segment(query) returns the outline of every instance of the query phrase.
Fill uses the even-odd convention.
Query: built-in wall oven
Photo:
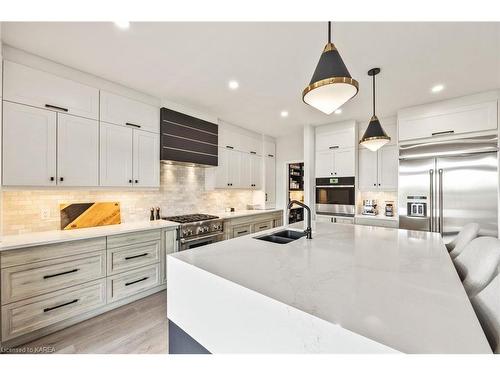
[[[316,213],[321,214],[343,216],[354,216],[355,212],[355,177],[337,177],[333,178],[316,178]]]

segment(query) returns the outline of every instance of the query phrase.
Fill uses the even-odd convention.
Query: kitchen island
[[[279,228],[169,255],[167,262],[169,349],[171,353],[393,353],[492,353],[488,343],[439,234],[386,228],[342,224],[314,223],[312,240],[302,238],[283,245],[256,239]]]

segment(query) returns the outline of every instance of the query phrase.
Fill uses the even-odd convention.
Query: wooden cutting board
[[[121,224],[120,203],[118,202],[95,202],[93,203],[82,203],[60,204],[61,230],[67,230],[117,224]]]

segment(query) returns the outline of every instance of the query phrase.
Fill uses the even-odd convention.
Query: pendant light
[[[375,113],[375,75],[380,74],[380,68],[373,68],[368,71],[368,75],[373,77],[373,114],[371,118],[368,126],[362,138],[359,143],[365,147],[372,151],[376,151],[384,145],[389,142],[391,138],[386,134],[381,125]]]
[[[302,97],[304,102],[327,114],[332,113],[357,94],[358,90],[358,82],[352,78],[340,55],[335,46],[331,41],[331,22],[328,22],[328,41],[322,53],[309,85],[303,90]]]

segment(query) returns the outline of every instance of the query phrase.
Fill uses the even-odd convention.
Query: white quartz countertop
[[[191,266],[239,286],[242,291],[249,290],[308,314],[327,322],[399,351],[407,353],[492,353],[488,343],[439,234],[368,226],[323,223],[314,223],[312,241],[302,238],[288,244],[277,244],[253,238],[277,230],[279,228],[169,255]],[[182,296],[182,283],[174,284],[178,296]],[[213,296],[200,296],[211,302]]]
[[[284,210],[280,209],[263,209],[261,210],[237,210],[233,212],[219,212],[209,213],[212,215],[217,216],[222,219],[229,219],[242,217],[247,216],[251,216],[256,215],[265,214],[282,211]]]
[[[149,221],[129,223],[71,230],[57,230],[40,232],[36,232],[17,235],[10,235],[2,237],[0,244],[0,251],[4,251],[26,247],[51,244],[69,241],[100,237],[128,233],[137,231],[175,227],[180,224],[163,220],[156,221]]]

